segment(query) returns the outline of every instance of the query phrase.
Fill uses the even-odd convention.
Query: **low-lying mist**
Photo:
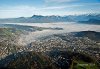
[[[38,40],[39,38],[51,35],[55,34],[59,34],[73,32],[86,31],[95,31],[100,32],[100,26],[98,25],[93,25],[85,24],[71,23],[16,23],[19,25],[31,26],[44,27],[50,28],[54,28],[58,27],[59,28],[63,28],[63,30],[56,30],[48,29],[50,30],[46,29],[41,31],[30,32],[26,35],[22,34],[21,36],[20,34],[20,40],[19,38],[18,44],[25,45],[30,44],[30,43]]]

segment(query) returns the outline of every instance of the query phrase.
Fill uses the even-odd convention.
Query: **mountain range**
[[[59,22],[75,22],[88,23],[96,24],[100,24],[100,14],[85,14],[83,15],[75,15],[61,16],[53,16],[55,15],[49,16],[35,15],[34,15],[30,17],[24,17],[14,18],[10,18],[0,19],[0,23],[46,23]]]

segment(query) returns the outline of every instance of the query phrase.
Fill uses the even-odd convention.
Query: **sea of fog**
[[[73,22],[68,22],[70,23],[66,22],[67,23],[63,22],[65,23],[4,23],[7,24],[14,24],[19,25],[32,26],[44,27],[49,28],[63,28],[63,30],[49,30],[51,29],[47,30],[49,29],[41,31],[31,32],[27,35],[21,35],[21,38],[19,40],[19,44],[24,44],[22,45],[28,44],[34,41],[39,38],[47,36],[54,34],[58,34],[72,32],[86,31],[95,31],[100,32],[100,25],[94,25],[90,24],[92,25],[86,24],[77,23]]]
[[[56,27],[59,28],[63,28],[62,32],[69,32],[82,31],[89,31],[87,30],[91,31],[95,31],[100,32],[100,25],[86,24],[79,23],[71,22],[65,22],[61,23],[4,23],[7,24],[15,24],[19,25],[32,26],[45,27],[49,28],[47,27],[56,28]],[[57,29],[56,33],[58,31]],[[55,30],[54,29],[54,31],[55,31]],[[60,32],[61,32],[61,31],[60,30]]]

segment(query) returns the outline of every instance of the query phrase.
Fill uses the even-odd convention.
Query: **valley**
[[[21,69],[20,65],[22,64],[23,67],[25,67],[25,64],[29,66],[26,66],[26,69],[31,67],[34,69],[42,69],[51,67],[49,68],[51,69],[57,69],[62,68],[60,69],[73,68],[77,68],[77,69],[90,67],[92,69],[99,69],[100,61],[100,26],[98,25],[79,24],[75,23],[42,23],[30,24],[32,23],[27,24],[19,23],[9,23],[5,24],[0,24],[0,68],[8,68],[8,69],[12,68],[17,69]],[[82,66],[82,64],[86,64],[86,66]],[[47,62],[47,64],[44,63]],[[86,60],[89,59],[91,60]],[[30,59],[32,60],[29,60]],[[51,63],[53,64],[50,64]]]

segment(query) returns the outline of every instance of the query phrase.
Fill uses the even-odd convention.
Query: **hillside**
[[[42,53],[37,53],[32,51],[30,52],[22,52],[14,54],[11,55],[6,57],[6,58],[1,60],[0,63],[0,68],[11,69],[23,69],[21,68],[28,69],[65,69],[74,68],[72,69],[77,68],[77,69],[84,68],[88,68],[88,66],[90,67],[92,69],[98,69],[98,67],[96,65],[98,64],[94,65],[95,62],[93,61],[95,60],[90,57],[84,54],[80,53],[75,53],[68,51],[56,51],[58,50],[54,51],[56,50],[49,52],[47,57],[47,55],[43,56],[45,55],[42,55]],[[85,66],[81,66],[77,64],[90,64],[93,66],[89,66],[90,65]]]

